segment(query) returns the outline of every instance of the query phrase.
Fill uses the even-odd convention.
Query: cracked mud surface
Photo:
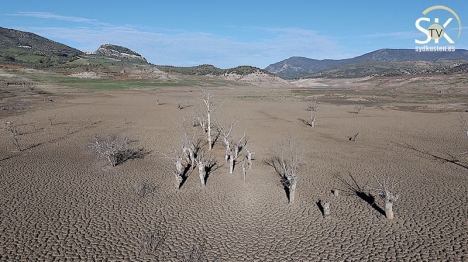
[[[195,247],[199,247],[204,261],[467,261],[468,225],[468,170],[465,166],[441,160],[449,153],[467,151],[468,142],[458,128],[458,113],[423,113],[386,110],[376,107],[367,107],[359,114],[352,114],[353,105],[320,104],[315,128],[306,127],[298,118],[308,118],[307,102],[228,98],[215,115],[221,120],[236,115],[241,122],[234,128],[234,137],[240,136],[245,126],[249,140],[247,147],[255,152],[253,166],[243,182],[240,165],[229,175],[220,139],[213,149],[218,165],[210,175],[205,188],[201,188],[197,170],[190,172],[187,180],[180,190],[175,190],[172,163],[156,152],[170,152],[171,139],[177,139],[176,128],[180,128],[182,116],[189,117],[198,100],[195,92],[166,91],[159,95],[162,103],[158,107],[153,93],[123,92],[110,92],[64,100],[19,116],[5,117],[2,121],[16,121],[20,132],[19,141],[25,150],[17,152],[2,129],[0,145],[0,261],[80,261],[103,260],[130,261],[183,261],[189,259]],[[296,137],[305,150],[304,163],[299,170],[299,179],[295,202],[290,204],[274,170],[265,163],[276,140],[284,139],[289,134]],[[386,220],[378,210],[349,190],[335,175],[351,180],[351,175],[361,188],[375,187],[374,175],[392,175],[402,182],[397,186],[402,198],[394,205],[395,220]],[[152,152],[141,159],[133,159],[112,168],[97,158],[86,146],[95,134],[110,134],[126,136],[134,140],[131,146],[144,148]],[[147,253],[141,237],[152,232],[164,236],[155,249]],[[154,192],[140,198],[135,192],[135,185],[142,183],[154,186]],[[321,200],[331,202],[331,218],[325,220],[317,204]],[[192,106],[179,110],[175,104],[176,98],[187,99]],[[214,103],[220,103],[224,93],[216,91]],[[359,132],[356,142],[349,142],[348,137]],[[336,197],[330,192],[340,189],[340,195]],[[51,126],[47,118],[54,115],[54,122]],[[376,205],[383,209],[383,203],[377,198]]]

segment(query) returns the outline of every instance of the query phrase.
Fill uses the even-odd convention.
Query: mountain
[[[468,60],[468,50],[460,49],[453,52],[417,52],[413,49],[381,49],[363,55],[348,59],[334,60],[329,59],[319,60],[302,57],[294,57],[272,64],[264,69],[284,79],[290,79],[307,78],[317,72],[335,68],[340,66],[370,62],[394,62],[415,61],[438,62],[447,60],[451,61],[456,60]]]
[[[188,75],[212,75],[216,76],[232,74],[243,76],[251,74],[263,74],[273,76],[275,75],[263,69],[255,67],[249,66],[240,66],[233,68],[225,69],[221,69],[212,65],[206,64],[190,67],[162,66],[155,66],[160,70],[169,73],[178,73]]]
[[[1,60],[15,61],[17,57],[21,61],[28,62],[27,57],[36,56],[59,58],[74,58],[83,54],[83,52],[74,48],[68,46],[48,39],[32,33],[0,27],[0,56],[4,57]]]
[[[111,44],[104,44],[99,47],[95,54],[99,56],[103,56],[112,57],[118,59],[133,60],[145,63],[147,63],[147,60],[141,55],[136,52],[125,47],[120,46]]]

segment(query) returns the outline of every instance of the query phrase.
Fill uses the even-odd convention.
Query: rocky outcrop
[[[119,59],[124,59],[141,61],[142,62],[147,63],[147,60],[142,56],[136,52],[132,50],[125,47],[120,46],[111,44],[103,44],[105,45],[101,45],[95,53],[97,55],[99,55],[111,57]]]

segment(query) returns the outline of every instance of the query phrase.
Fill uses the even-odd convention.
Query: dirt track
[[[182,117],[188,117],[199,102],[196,93],[174,88],[159,93],[161,105],[156,105],[155,94],[150,92],[97,92],[69,99],[63,98],[19,116],[4,117],[2,121],[14,121],[19,124],[19,141],[25,151],[17,152],[3,130],[0,145],[0,261],[70,260],[185,261],[196,247],[204,251],[202,261],[442,261],[467,261],[468,225],[468,168],[465,162],[451,162],[448,153],[460,153],[468,150],[468,143],[458,122],[459,112],[428,113],[391,110],[376,106],[364,108],[359,115],[352,113],[353,105],[320,104],[316,127],[312,129],[298,119],[308,117],[307,103],[288,98],[284,100],[236,97],[237,92],[257,93],[249,89],[242,91],[216,89],[213,93],[217,105],[227,96],[224,104],[215,114],[220,121],[235,116],[241,121],[234,130],[234,137],[240,137],[245,125],[249,139],[247,147],[256,152],[252,170],[247,172],[247,181],[243,182],[239,165],[230,175],[224,160],[222,144],[218,140],[214,150],[218,165],[209,176],[206,188],[201,188],[196,169],[179,191],[175,189],[171,162],[157,152],[170,152],[171,140],[178,139],[176,129],[181,128]],[[265,163],[275,142],[289,136],[296,137],[305,150],[304,163],[300,168],[296,202],[289,205],[277,173]],[[352,176],[360,188],[375,187],[374,175],[391,175],[402,181],[398,188],[402,195],[394,207],[395,217],[393,221],[386,220],[379,211],[384,204],[377,198],[377,206],[372,206],[354,193],[336,178],[337,174],[351,183]],[[150,152],[144,158],[131,160],[112,168],[97,158],[86,146],[95,134],[112,134],[130,137],[135,141],[130,145]],[[154,252],[146,255],[142,247],[142,236],[156,231],[165,236]],[[141,199],[135,192],[135,184],[155,185],[155,193]],[[319,200],[330,201],[332,218],[324,220],[318,204]],[[175,103],[178,98],[189,106],[179,111]],[[347,139],[359,131],[356,143]],[[332,189],[341,189],[340,197],[331,194]],[[47,119],[55,115],[52,126]]]

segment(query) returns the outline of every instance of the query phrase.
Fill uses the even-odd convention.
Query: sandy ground
[[[465,162],[447,162],[452,154],[464,152],[468,149],[468,142],[459,123],[457,112],[424,112],[397,110],[392,106],[370,105],[355,115],[353,103],[320,103],[315,128],[307,127],[299,118],[308,119],[307,102],[298,97],[284,96],[257,96],[262,92],[255,88],[233,89],[213,88],[214,104],[225,103],[214,115],[220,122],[235,116],[240,120],[233,132],[234,139],[240,137],[245,127],[248,138],[247,148],[255,152],[253,166],[244,183],[239,165],[229,175],[220,139],[215,145],[213,152],[218,164],[210,174],[205,188],[201,187],[197,172],[192,172],[180,190],[175,189],[172,162],[157,152],[170,153],[172,144],[178,140],[183,117],[189,118],[198,104],[196,88],[168,88],[157,92],[161,104],[156,106],[156,93],[147,91],[97,92],[57,98],[54,102],[38,104],[23,114],[2,117],[2,122],[13,121],[18,124],[21,152],[16,151],[6,132],[2,130],[0,142],[0,261],[195,261],[195,253],[203,254],[200,261],[468,261],[468,168]],[[296,138],[304,150],[295,202],[290,205],[276,172],[266,163],[276,142],[289,136]],[[113,134],[132,138],[132,148],[142,148],[149,153],[142,158],[129,160],[113,168],[98,158],[87,147],[93,136]],[[402,182],[397,187],[402,197],[394,204],[395,220],[386,220],[379,210],[384,206],[379,198],[373,206],[349,189],[336,175],[364,189],[376,186],[374,176],[389,175]],[[159,245],[148,253],[143,246],[144,238],[152,233],[161,236]],[[135,191],[135,184],[155,187],[154,193],[140,198]],[[324,218],[318,204],[319,200],[331,202],[331,219]],[[185,108],[177,109],[176,100],[182,101]],[[358,132],[356,143],[347,139]],[[331,194],[332,189],[340,189],[338,197]],[[48,118],[54,116],[51,126]]]

